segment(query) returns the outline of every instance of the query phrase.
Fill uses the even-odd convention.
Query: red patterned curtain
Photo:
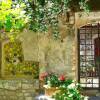
[[[100,61],[100,37],[99,37],[95,39],[94,40],[94,53],[95,61]]]

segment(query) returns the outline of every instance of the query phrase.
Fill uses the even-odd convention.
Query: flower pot
[[[58,87],[53,87],[49,88],[45,88],[45,95],[50,96],[51,96],[60,89],[56,88]]]

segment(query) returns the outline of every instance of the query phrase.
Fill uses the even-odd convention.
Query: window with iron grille
[[[79,57],[78,62],[79,60],[79,74],[78,72],[79,77],[79,81],[82,86],[82,87],[87,88],[98,88],[99,90],[100,86],[100,73],[99,75],[100,67],[100,24],[98,23],[96,24],[89,24],[85,26],[79,28],[81,29],[78,29],[78,38],[79,42],[78,40],[79,48]]]

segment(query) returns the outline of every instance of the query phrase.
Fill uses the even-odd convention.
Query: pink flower
[[[48,73],[46,72],[42,73],[40,76],[40,80],[44,80],[48,75]]]
[[[59,80],[61,81],[65,81],[65,76],[64,75],[60,75]]]

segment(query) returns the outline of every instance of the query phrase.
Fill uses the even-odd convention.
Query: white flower
[[[51,82],[49,81],[47,81],[47,84],[51,84]]]
[[[85,95],[84,100],[88,100],[90,98],[86,96]]]
[[[69,89],[75,88],[75,83],[73,83],[69,85],[68,88]]]
[[[58,89],[58,87],[55,88]]]
[[[43,85],[43,87],[48,89],[51,88],[49,85]]]
[[[19,8],[21,6],[18,4],[17,3],[16,8]]]
[[[27,11],[22,11],[21,10],[20,15],[24,15],[26,12]]]
[[[73,95],[74,94],[70,94],[69,97],[72,97]]]
[[[78,82],[76,85],[80,85]]]
[[[75,80],[72,80],[73,83],[75,83]]]
[[[48,8],[51,8],[53,5],[53,3],[49,1],[48,2],[48,6],[47,4]]]
[[[36,100],[38,99],[39,100],[56,100],[54,99],[49,96],[43,95],[39,95],[41,96],[36,97]]]

